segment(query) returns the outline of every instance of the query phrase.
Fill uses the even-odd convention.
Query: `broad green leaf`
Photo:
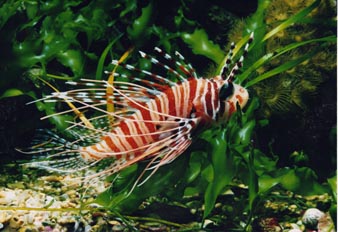
[[[11,17],[16,14],[21,3],[20,1],[12,0],[4,2],[4,3],[0,8],[0,29],[2,29],[2,28]]]
[[[259,177],[259,194],[264,193],[268,191],[275,186],[280,183],[280,182],[279,178],[275,178],[267,174],[265,174]]]
[[[332,192],[333,195],[336,200],[337,198],[337,176],[333,176],[333,177],[327,179],[328,182],[331,188]]]
[[[251,142],[252,134],[256,124],[256,121],[254,120],[252,120],[243,125],[243,126],[238,132],[238,136],[236,142],[238,144],[242,144],[246,145],[250,143]]]
[[[127,28],[127,31],[130,39],[135,43],[139,44],[148,37],[149,31],[147,31],[149,25],[151,21],[153,10],[153,4],[150,2],[147,6],[142,9],[142,13],[140,17],[135,20],[134,21],[131,26]]]
[[[211,212],[214,207],[217,197],[230,182],[232,180],[235,170],[233,164],[233,154],[231,154],[227,148],[227,143],[225,140],[225,129],[220,133],[222,134],[217,134],[211,142],[212,148],[211,152],[212,160],[212,166],[214,170],[214,176],[212,180],[207,187],[204,197],[205,208],[203,218],[206,218]]]
[[[254,201],[257,196],[257,194],[259,190],[258,175],[256,174],[255,165],[255,153],[253,147],[249,153],[249,160],[248,164],[249,178],[249,204],[251,208],[250,210],[252,210],[253,204]]]
[[[212,60],[217,64],[219,64],[222,60],[224,56],[224,53],[220,47],[208,39],[208,36],[204,29],[196,29],[192,34],[186,33],[182,33],[181,37],[182,37],[183,41],[191,47],[194,54],[201,55],[202,55]]]
[[[302,167],[298,168],[284,168],[272,171],[263,175],[259,179],[259,192],[263,193],[271,188],[276,185],[279,184],[285,189],[293,192],[298,194],[307,195],[322,194],[327,192],[327,188],[323,186],[317,181],[317,177],[313,170],[307,167]]]
[[[22,90],[14,88],[10,89],[9,89],[4,92],[0,97],[0,99],[4,98],[11,97],[19,96],[25,94],[22,91]]]
[[[84,63],[83,54],[81,54],[81,52],[77,50],[67,50],[67,51],[60,53],[57,55],[57,59],[65,66],[70,68],[76,77],[78,77],[82,76],[83,71],[84,67]]]

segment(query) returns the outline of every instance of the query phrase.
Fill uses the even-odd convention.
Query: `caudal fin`
[[[22,153],[31,156],[32,161],[23,164],[24,166],[29,167],[45,169],[45,170],[58,172],[65,173],[71,173],[81,171],[92,164],[81,157],[80,150],[81,148],[77,142],[70,142],[49,130],[40,130],[37,134],[32,143],[32,147],[21,149],[16,149]]]

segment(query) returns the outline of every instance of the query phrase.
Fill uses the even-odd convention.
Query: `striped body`
[[[179,120],[170,124],[165,126],[165,130],[174,129],[170,132],[162,132],[163,128],[160,123],[152,123],[155,122],[166,122],[169,120],[168,115],[180,118],[193,119],[190,126],[195,129],[199,126],[207,126],[214,122],[218,119],[220,114],[223,115],[222,120],[227,119],[232,113],[236,111],[236,101],[243,107],[248,99],[248,95],[245,89],[236,85],[236,93],[233,98],[228,100],[224,103],[226,107],[220,108],[220,101],[218,95],[220,89],[224,82],[221,78],[217,77],[213,79],[203,79],[191,78],[183,82],[168,88],[163,92],[154,98],[143,104],[142,107],[135,104],[133,107],[136,109],[135,113],[119,123],[108,135],[103,136],[99,143],[86,147],[81,148],[81,154],[83,158],[89,160],[93,159],[96,160],[111,156],[113,153],[115,158],[119,159],[132,160],[141,155],[146,151],[148,145],[179,132],[174,130],[180,122]],[[144,147],[146,149],[138,149]]]

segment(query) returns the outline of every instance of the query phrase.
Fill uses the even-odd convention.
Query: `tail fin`
[[[37,134],[33,140],[31,147],[17,150],[23,154],[32,155],[32,161],[22,164],[27,167],[41,168],[46,170],[64,173],[71,173],[80,171],[91,165],[90,162],[85,161],[80,154],[80,146],[76,141],[70,142],[49,130],[39,130]]]

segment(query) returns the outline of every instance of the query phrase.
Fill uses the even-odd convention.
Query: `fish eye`
[[[234,86],[232,82],[227,82],[229,83],[225,83],[221,88],[219,92],[219,99],[222,101],[226,100],[229,96],[233,95],[234,91]]]

